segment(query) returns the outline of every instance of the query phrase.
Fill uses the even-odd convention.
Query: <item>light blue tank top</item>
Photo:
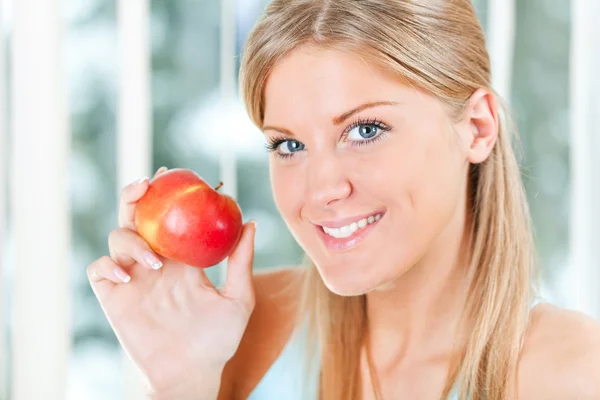
[[[308,372],[308,376],[305,375],[304,366],[305,352],[306,328],[305,325],[302,329],[296,330],[286,344],[284,348],[279,356],[255,388],[251,393],[247,400],[318,400],[319,372],[318,364]],[[447,400],[458,400],[459,396],[456,387],[450,394]],[[542,298],[535,298],[530,307],[531,310],[536,305],[542,302]]]
[[[305,372],[306,344],[306,326],[302,326],[301,329],[295,330],[279,356],[269,369],[255,388],[251,393],[247,400],[318,400],[319,371],[320,372],[318,364],[312,364],[315,367]]]
[[[318,364],[312,364],[316,366],[307,372],[304,369],[306,329],[296,330],[288,341],[281,353],[246,400],[318,400],[319,372]],[[447,400],[458,400],[458,395],[453,391]]]

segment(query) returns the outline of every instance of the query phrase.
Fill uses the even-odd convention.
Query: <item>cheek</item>
[[[376,194],[391,207],[406,207],[411,206],[413,196],[420,196],[430,166],[427,164],[428,150],[424,141],[415,139],[418,134],[403,135],[399,134],[392,138],[375,152],[369,155],[368,160],[363,160],[363,167],[360,171],[360,179],[364,184],[367,193]]]
[[[421,188],[423,193],[429,200],[431,206],[441,210],[451,211],[455,208],[460,196],[461,191],[464,187],[465,179],[466,165],[461,159],[456,143],[452,143],[454,132],[441,132],[437,140],[433,140],[427,150],[426,158],[423,163]]]
[[[437,231],[445,224],[455,208],[462,186],[462,167],[460,158],[456,156],[454,149],[444,135],[453,134],[444,132],[438,127],[432,127],[427,131],[423,130],[402,136],[383,148],[373,160],[373,171],[367,181],[370,193],[379,193],[381,198],[392,212],[395,226],[402,230],[406,240],[429,237]]]
[[[270,177],[274,200],[279,211],[286,222],[290,222],[293,216],[298,215],[303,197],[304,190],[303,186],[304,182],[298,167],[289,165],[282,165],[276,160],[270,161]]]
[[[453,149],[441,136],[445,133],[440,133],[437,139],[430,141],[422,153],[420,159],[415,160],[407,189],[412,207],[412,211],[408,226],[410,231],[408,235],[414,235],[414,240],[422,243],[426,246],[430,245],[446,228],[451,223],[452,217],[457,211],[461,197],[461,192],[464,188],[464,178],[461,172],[461,163],[454,153]]]

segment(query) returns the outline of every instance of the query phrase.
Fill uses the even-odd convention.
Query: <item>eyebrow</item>
[[[368,102],[360,105],[337,116],[332,119],[332,124],[339,125],[355,114],[366,109],[387,105],[396,105],[400,103],[392,101],[376,101],[374,102]],[[272,126],[263,126],[262,130],[272,130],[280,132],[289,136],[294,136],[290,130],[283,128]]]
[[[333,118],[331,122],[335,125],[339,125],[355,114],[366,109],[372,108],[385,105],[397,105],[397,102],[389,101],[379,101],[375,102],[370,102],[362,104],[348,111],[343,113],[340,115]]]

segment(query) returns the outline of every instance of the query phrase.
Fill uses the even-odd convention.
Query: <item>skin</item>
[[[276,204],[291,232],[315,263],[329,290],[342,295],[366,294],[373,359],[384,398],[440,399],[458,319],[464,307],[468,281],[466,266],[467,172],[469,164],[486,161],[497,139],[498,121],[494,96],[484,89],[474,92],[460,120],[450,118],[447,108],[434,98],[411,87],[397,77],[351,54],[312,47],[298,48],[275,66],[267,83],[264,130],[266,139],[297,140],[280,145],[270,155],[271,182]],[[98,259],[87,268],[91,285],[121,343],[149,380],[152,399],[246,399],[281,352],[293,330],[304,270],[287,268],[252,275],[254,226],[246,224],[239,244],[228,261],[228,275],[223,288],[215,289],[202,271],[175,263],[153,253],[136,231],[134,222],[135,204],[148,189],[147,180],[123,188],[119,212],[119,226],[109,237],[110,256]],[[600,325],[583,315],[542,303],[533,309],[515,384],[520,399],[600,399]],[[383,211],[385,215],[362,242],[344,251],[327,249],[314,226],[328,220]],[[352,143],[361,139],[362,128],[345,129],[357,119],[383,122],[388,129],[381,139],[362,147]],[[396,102],[362,110],[345,120],[333,120],[359,105],[374,101]],[[361,361],[364,400],[374,398],[364,357]],[[284,148],[301,150],[285,160],[276,154]],[[161,260],[163,267],[154,271],[155,257]]]
[[[470,163],[479,163],[487,159],[497,139],[498,119],[494,97],[483,88],[473,95],[459,121],[451,119],[447,109],[436,99],[411,87],[397,77],[348,53],[305,46],[295,51],[275,67],[266,86],[264,132],[267,139],[287,139],[270,156],[271,181],[277,207],[294,236],[315,263],[328,288],[341,295],[367,294],[367,307],[373,356],[384,398],[437,399],[443,389],[459,315],[464,306],[468,280],[464,259],[467,221],[467,171]],[[518,386],[520,398],[553,399],[600,398],[600,327],[586,316],[543,304],[534,309],[521,364]],[[381,211],[386,212],[379,224],[361,244],[347,251],[334,251],[325,247],[314,226],[322,221]],[[355,127],[347,137],[344,132],[355,120],[370,121],[376,119],[391,128],[381,140],[358,148],[352,140],[365,140]],[[362,110],[340,124],[332,123],[335,117],[365,102],[396,102]],[[368,371],[363,356],[364,398],[373,398]],[[275,318],[270,324],[263,321],[257,337],[273,328],[288,333]],[[238,394],[243,399],[257,380],[255,376]],[[235,363],[241,369],[249,358]],[[274,357],[267,357],[265,364],[270,365]],[[292,158],[281,158],[279,154],[291,154]],[[262,373],[268,368],[255,366]],[[270,315],[265,309],[260,315]]]

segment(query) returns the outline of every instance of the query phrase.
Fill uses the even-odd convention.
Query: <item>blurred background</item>
[[[86,265],[107,252],[107,235],[116,225],[116,206],[120,187],[163,166],[192,168],[214,185],[223,179],[225,191],[237,197],[246,219],[255,218],[260,224],[256,240],[255,269],[297,264],[303,255],[276,211],[270,191],[267,158],[260,132],[252,126],[236,93],[240,50],[247,34],[269,1],[263,0],[1,0],[0,13],[0,264],[2,268],[0,316],[4,324],[0,332],[0,399],[36,400],[41,399],[97,400],[141,399],[138,384],[86,280]],[[600,317],[600,215],[597,207],[600,202],[600,104],[594,95],[600,91],[600,65],[600,32],[594,24],[600,17],[600,2],[593,0],[475,0],[475,6],[485,29],[493,62],[494,86],[513,108],[522,138],[523,174],[533,215],[543,281],[543,294],[549,301]],[[207,270],[215,283],[220,280],[224,269],[220,266]]]

